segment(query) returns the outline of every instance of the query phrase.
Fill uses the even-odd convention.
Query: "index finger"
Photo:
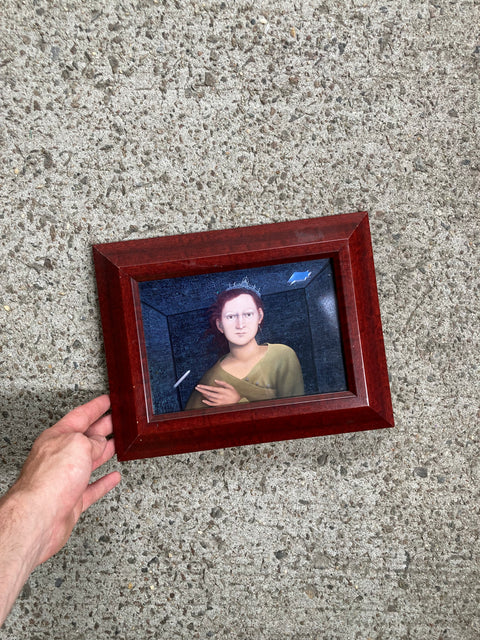
[[[103,416],[95,422],[85,431],[85,434],[88,438],[94,435],[105,436],[110,436],[113,432],[112,414],[103,415]]]
[[[200,384],[196,386],[196,389],[212,392],[214,392],[218,390],[218,387],[206,385],[200,385]]]
[[[109,396],[105,394],[98,397],[84,404],[77,407],[71,411],[58,422],[53,428],[63,433],[74,432],[79,432],[83,433],[87,431],[89,427],[103,416],[110,407],[110,400]]]

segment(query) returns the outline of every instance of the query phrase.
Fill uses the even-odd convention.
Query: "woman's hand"
[[[220,406],[238,403],[241,397],[237,390],[231,385],[226,382],[219,380],[215,380],[216,386],[198,385],[194,388],[203,396],[203,403],[204,403],[210,406]]]

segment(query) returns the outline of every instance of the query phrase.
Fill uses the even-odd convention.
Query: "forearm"
[[[2,625],[19,593],[33,570],[37,565],[41,550],[43,532],[32,508],[32,504],[28,505],[26,497],[14,487],[0,500],[0,626]]]

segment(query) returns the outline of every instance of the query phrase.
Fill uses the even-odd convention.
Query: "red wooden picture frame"
[[[108,371],[117,456],[120,461],[203,450],[388,427],[393,427],[393,416],[367,212],[360,212],[312,219],[157,238],[95,245],[93,249]],[[154,415],[153,411],[139,294],[139,282],[272,265],[323,258],[332,259],[347,385],[347,390],[272,400]]]

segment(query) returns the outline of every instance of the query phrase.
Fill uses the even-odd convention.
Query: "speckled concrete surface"
[[[395,429],[109,465],[123,472],[123,485],[84,515],[65,550],[34,572],[0,634],[14,640],[117,638],[308,640],[477,640],[480,635],[478,377],[478,219],[479,1],[420,0],[267,2],[86,1],[2,0],[0,41],[1,293],[1,490],[12,482],[36,434],[70,408],[108,389],[90,248],[92,243],[244,225],[367,209],[370,215],[396,422]]]

